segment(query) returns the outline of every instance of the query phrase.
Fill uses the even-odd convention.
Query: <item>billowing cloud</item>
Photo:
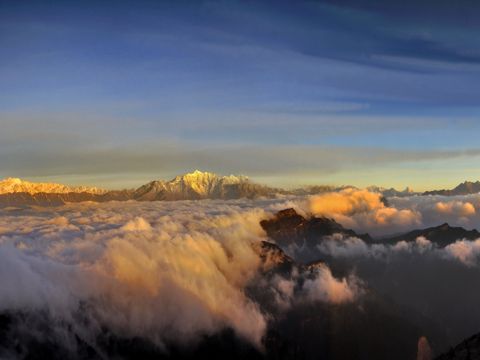
[[[73,320],[81,307],[88,320],[88,329],[82,332],[94,335],[104,325],[120,336],[141,336],[160,345],[173,341],[189,342],[230,327],[241,338],[259,347],[273,316],[291,311],[298,306],[315,302],[334,304],[346,304],[358,301],[372,290],[394,295],[423,312],[422,303],[412,302],[418,292],[427,298],[437,282],[431,280],[441,272],[447,282],[479,269],[480,249],[478,242],[461,239],[445,248],[439,248],[428,239],[420,237],[411,242],[401,241],[394,244],[368,243],[356,237],[345,237],[337,234],[320,241],[315,251],[327,263],[295,268],[289,273],[276,273],[266,276],[278,259],[268,257],[263,264],[258,254],[258,242],[268,239],[258,222],[280,209],[293,206],[307,216],[315,210],[315,214],[334,218],[346,226],[376,234],[419,228],[443,215],[447,218],[457,221],[465,217],[474,223],[479,215],[468,210],[478,206],[478,200],[472,196],[467,199],[437,197],[390,199],[386,206],[379,194],[361,190],[347,189],[340,192],[310,197],[290,197],[257,200],[154,202],[122,202],[69,204],[58,208],[2,209],[0,219],[0,311],[46,311],[81,332],[84,323]],[[256,288],[263,294],[270,294],[274,306],[266,308],[262,299],[249,291]],[[403,298],[397,293],[396,281],[402,282]],[[432,316],[446,314],[439,304]],[[465,328],[463,324],[457,324],[458,332]]]
[[[329,216],[337,214],[342,215],[352,215],[358,213],[362,213],[384,208],[384,204],[382,203],[380,194],[367,191],[369,190],[358,190],[349,188],[338,192],[331,192],[312,197],[310,199],[310,208],[314,215]]]
[[[442,214],[457,214],[460,216],[472,216],[476,214],[476,210],[473,204],[469,202],[453,201],[446,202],[440,201],[435,204],[435,210]]]
[[[296,304],[302,304],[308,302],[323,302],[337,304],[352,302],[360,296],[363,292],[362,281],[352,274],[348,277],[338,278],[334,277],[329,267],[322,263],[318,263],[311,266],[308,272],[302,274],[296,269],[293,270],[290,278],[286,278],[279,275],[274,276],[268,285],[270,291],[273,291],[277,306],[281,309],[287,309]]]
[[[353,301],[361,292],[358,279],[352,276],[350,279],[344,278],[340,280],[335,278],[328,267],[323,264],[316,266],[316,276],[312,279],[307,279],[303,285],[304,296],[311,301],[323,301],[336,304]]]
[[[399,209],[386,205],[382,199],[381,194],[364,190],[360,190],[352,188],[348,188],[338,192],[332,192],[310,197],[308,206],[310,211],[316,216],[324,216],[333,218],[345,226],[362,231],[368,231],[375,235],[385,233],[404,230],[421,224],[421,213],[410,209]]]
[[[160,202],[147,203],[125,202],[71,204],[58,208],[44,208],[17,210],[4,209],[0,218],[0,283],[0,310],[46,310],[69,323],[79,307],[88,304],[85,314],[94,330],[106,325],[117,334],[125,336],[142,336],[160,345],[168,341],[185,342],[229,328],[233,329],[238,336],[258,346],[266,330],[268,318],[256,301],[247,296],[245,290],[261,271],[261,260],[254,244],[267,238],[258,221],[268,216],[264,210],[276,205],[275,201],[254,202],[246,201]],[[354,300],[357,290],[348,279],[336,279],[324,264],[309,272],[308,279],[298,274],[270,284],[289,304],[293,301],[318,301],[338,303]],[[296,291],[300,297],[293,296],[293,289],[303,283]]]
[[[476,241],[461,240],[449,245],[445,248],[445,252],[450,256],[455,259],[456,259],[469,266],[473,266],[478,265],[480,257],[480,239],[474,240]]]
[[[419,237],[414,241],[400,241],[394,244],[384,244],[380,243],[368,244],[361,239],[354,237],[345,237],[339,234],[327,237],[317,246],[317,250],[321,253],[336,258],[351,258],[362,257],[373,258],[379,260],[389,260],[392,256],[413,254],[422,255],[422,254],[429,255],[444,255],[444,253],[439,249],[429,240],[424,237]]]
[[[148,231],[152,229],[150,225],[146,220],[141,217],[136,217],[135,219],[128,221],[125,225],[121,227],[122,230],[127,231]]]
[[[456,226],[462,226],[468,228],[480,228],[480,217],[477,211],[480,205],[480,194],[469,194],[471,195],[453,196],[414,196],[402,198],[390,198],[389,203],[394,207],[400,210],[410,210],[418,212],[422,214],[422,223],[424,227],[435,226],[447,222],[451,225]]]
[[[414,241],[407,241],[401,240],[394,244],[367,244],[361,239],[354,237],[345,237],[340,234],[327,237],[318,245],[316,249],[321,254],[330,256],[334,258],[370,258],[385,261],[389,261],[396,256],[421,255],[432,258],[456,261],[466,266],[476,266],[480,265],[480,239],[472,240],[459,239],[453,243],[448,245],[444,248],[440,248],[425,237],[421,236]]]

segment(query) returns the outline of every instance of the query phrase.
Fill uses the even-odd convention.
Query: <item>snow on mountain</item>
[[[232,175],[226,176],[220,176],[213,173],[195,170],[194,172],[180,175],[169,181],[157,180],[146,184],[140,187],[135,191],[134,196],[135,200],[182,200],[209,199],[230,199],[246,197],[251,198],[261,196],[271,196],[279,191],[262,185],[252,183],[246,176],[236,176]]]
[[[87,187],[83,186],[75,187],[71,187],[66,185],[54,183],[39,183],[31,182],[17,178],[7,178],[0,181],[0,194],[27,193],[31,195],[40,193],[53,194],[81,193],[98,194],[103,194],[107,192],[105,190],[94,187]]]
[[[339,191],[350,188],[358,189],[352,186],[313,186],[292,190],[274,188],[252,182],[248,177],[231,175],[223,176],[212,173],[196,170],[193,172],[179,175],[169,181],[163,180],[152,181],[134,190],[109,191],[93,187],[82,186],[74,187],[56,183],[37,183],[15,178],[8,178],[0,181],[0,205],[16,206],[26,204],[35,204],[39,205],[60,204],[71,202],[92,201],[102,202],[111,200],[124,201],[128,200],[149,201],[164,200],[168,201],[181,200],[256,198],[263,197],[275,197],[279,195],[295,195],[299,196],[312,195],[329,191]],[[368,190],[382,193],[385,197],[396,196],[409,196],[417,194],[408,188],[403,191],[372,186]]]

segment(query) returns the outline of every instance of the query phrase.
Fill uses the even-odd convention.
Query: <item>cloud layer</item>
[[[55,208],[0,209],[0,311],[45,311],[55,318],[70,324],[79,332],[91,337],[105,325],[119,336],[142,336],[160,346],[170,342],[190,343],[205,335],[211,335],[228,328],[233,329],[236,335],[260,348],[273,314],[279,314],[306,303],[342,304],[355,302],[363,295],[373,290],[388,294],[397,294],[398,300],[423,312],[424,301],[415,302],[413,294],[422,294],[427,300],[431,294],[440,291],[447,298],[451,294],[434,281],[434,274],[444,274],[446,283],[462,284],[460,280],[480,271],[480,240],[460,239],[444,248],[439,248],[428,239],[420,237],[413,241],[400,241],[394,244],[366,243],[359,238],[334,235],[319,242],[316,248],[318,258],[327,261],[302,268],[293,266],[292,272],[263,276],[271,270],[274,258],[263,264],[258,252],[258,244],[268,238],[258,223],[281,209],[292,207],[303,213],[334,218],[345,226],[377,235],[405,231],[447,220],[453,224],[477,225],[479,221],[477,210],[480,202],[479,195],[452,198],[430,197],[392,198],[386,204],[379,194],[362,190],[346,189],[338,192],[309,197],[289,197],[259,200],[210,201],[77,203]],[[456,321],[448,317],[441,305],[426,311],[447,323]],[[273,303],[268,306],[259,298],[251,295],[248,289],[255,289],[272,297]],[[88,320],[88,326],[76,320],[79,309]],[[470,327],[456,324],[456,335]],[[398,295],[396,283],[401,283],[405,295]],[[466,298],[461,305],[471,309]]]
[[[125,202],[72,204],[59,208],[17,209],[4,209],[0,221],[0,311],[44,310],[66,321],[72,321],[75,312],[86,304],[89,310],[86,314],[94,330],[106,325],[114,332],[123,336],[142,336],[161,345],[165,342],[194,342],[201,335],[210,335],[227,328],[233,329],[238,336],[260,347],[267,326],[268,316],[255,301],[246,296],[245,289],[261,272],[261,261],[254,244],[267,239],[258,222],[267,216],[266,210],[272,206],[272,202],[233,201],[228,203],[211,201],[186,202]],[[268,283],[269,288],[276,288],[288,299],[288,286],[300,286],[297,297],[285,301],[318,301],[338,303],[352,301],[356,295],[356,288],[346,279],[335,279],[327,266],[323,265],[311,271],[307,279],[299,275],[283,278],[284,284]]]

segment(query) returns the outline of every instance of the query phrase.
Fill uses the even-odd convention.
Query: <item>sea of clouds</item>
[[[6,209],[0,212],[0,311],[48,311],[53,317],[74,323],[73,315],[81,306],[88,305],[89,329],[77,329],[86,334],[93,334],[104,325],[123,336],[144,336],[160,345],[165,341],[189,341],[200,335],[212,334],[225,328],[232,328],[240,336],[259,346],[267,325],[267,315],[260,310],[260,306],[245,295],[245,288],[259,272],[261,264],[255,244],[267,239],[259,224],[260,220],[269,216],[268,209],[277,205],[271,202],[235,201],[183,201],[179,202],[124,202],[72,204],[57,208]],[[303,299],[338,302],[351,300],[355,295],[346,280],[334,278],[327,266],[317,268],[315,277],[305,282],[301,295]],[[281,291],[286,289],[276,282],[271,285]]]
[[[0,311],[46,311],[55,319],[71,324],[77,331],[91,337],[104,326],[121,335],[145,337],[161,346],[165,342],[185,342],[229,328],[242,338],[260,347],[271,315],[262,310],[262,304],[247,295],[246,288],[256,281],[263,267],[256,244],[268,239],[258,222],[285,208],[292,207],[305,216],[325,216],[333,218],[346,227],[378,237],[447,222],[472,228],[480,225],[477,209],[480,205],[480,195],[457,197],[430,196],[426,197],[392,198],[386,203],[379,194],[361,190],[347,189],[339,192],[322,194],[317,196],[254,200],[210,201],[80,203],[48,208],[3,208],[0,212]],[[396,295],[399,291],[389,281],[400,281],[405,288],[400,300],[410,305],[409,296],[438,291],[433,284],[437,276],[444,276],[445,281],[455,281],[467,274],[464,287],[470,287],[471,274],[478,275],[478,260],[480,256],[480,240],[461,240],[441,250],[425,238],[388,245],[366,243],[360,239],[333,236],[317,246],[318,253],[329,257],[358,262],[358,269],[344,276],[335,276],[327,264],[319,264],[309,279],[296,272],[290,277],[275,276],[263,285],[276,294],[278,308],[287,310],[297,302],[315,302],[334,303],[353,302],[372,287]],[[424,271],[411,284],[392,270],[404,267],[409,262],[409,271]],[[380,278],[374,276],[370,278],[366,270],[372,263],[392,264]],[[472,300],[458,302],[468,311],[473,311],[470,305],[480,299],[480,291],[470,291]],[[421,302],[422,310],[434,314],[445,307],[429,307],[427,297]],[[80,308],[88,321],[80,323],[74,319]]]

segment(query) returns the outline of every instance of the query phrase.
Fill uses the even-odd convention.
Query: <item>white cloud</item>
[[[336,304],[353,301],[361,292],[358,279],[352,276],[348,280],[347,278],[337,279],[333,276],[330,269],[324,264],[316,265],[315,272],[315,277],[304,282],[303,287],[304,297],[311,301],[323,301]]]

